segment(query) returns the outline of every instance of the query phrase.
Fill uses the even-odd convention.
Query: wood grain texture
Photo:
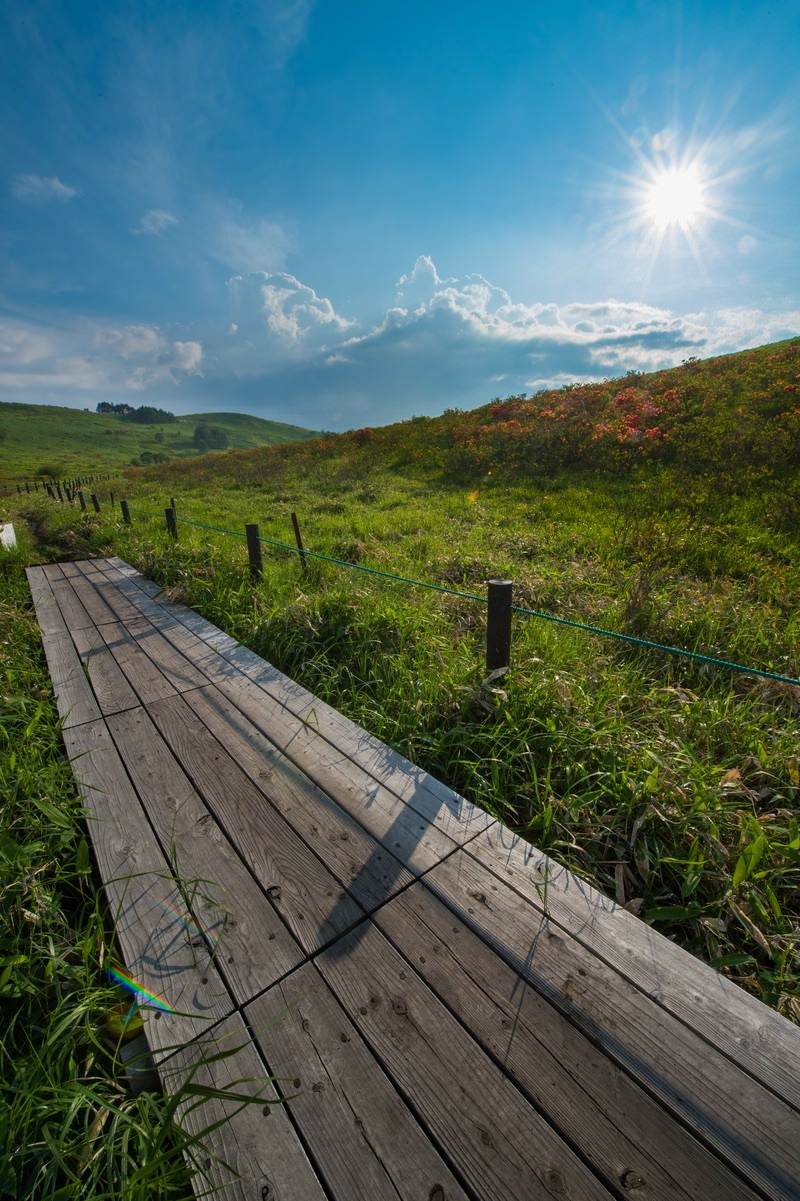
[[[501,825],[477,838],[468,848],[471,854],[539,909],[545,901],[549,918],[566,932],[627,977],[635,985],[800,1112],[800,1029],[599,892]]]
[[[108,718],[108,727],[174,875],[181,881],[185,895],[190,896],[199,936],[205,940],[234,997],[240,1004],[262,991],[304,960],[305,955],[189,781],[144,710],[140,708]]]
[[[328,1194],[324,1191],[240,1015],[234,1014],[189,1046],[178,1051],[159,1068],[166,1091],[174,1094],[183,1089],[187,1099],[178,1106],[177,1119],[188,1135],[200,1140],[193,1153],[200,1166],[193,1183],[197,1196],[211,1196],[229,1201],[326,1201]],[[219,1095],[204,1097],[192,1096],[191,1089],[211,1089]]]
[[[702,1038],[554,922],[539,907],[495,876],[465,850],[460,850],[425,876],[425,885],[477,933],[504,960],[612,1059],[757,1188],[776,1201],[800,1197],[800,1123],[795,1110],[712,1047]]]
[[[115,620],[115,615],[101,595],[93,585],[90,579],[78,570],[75,575],[70,578],[69,582],[78,599],[89,616],[96,625]]]
[[[260,790],[366,910],[374,909],[396,892],[414,881],[411,873],[344,810],[306,776],[258,730],[213,686],[187,693],[187,702],[206,727],[211,731]]]
[[[613,1196],[470,1036],[380,932],[368,921],[364,931],[354,931],[316,959],[316,963],[349,1017],[400,1091],[413,1098],[415,1109],[438,1147],[458,1168],[465,1185],[482,1201],[533,1201],[540,1198],[609,1199]]]
[[[178,692],[184,692],[207,683],[207,678],[166,638],[144,617],[127,620],[124,627],[135,640],[137,644],[150,658],[159,670]]]
[[[138,699],[99,631],[95,629],[80,629],[72,631],[72,638],[83,665],[100,712],[106,714],[118,712],[138,705]]]
[[[170,748],[187,770],[194,786],[222,828],[235,840],[238,850],[298,942],[308,952],[315,951],[358,921],[364,910],[346,893],[324,863],[317,858],[209,732],[180,696],[151,704],[147,710]]]
[[[430,1198],[467,1201],[468,1197],[411,1113],[312,964],[299,969],[247,1008],[248,1021],[269,1065],[280,1079],[290,1114],[302,1132],[332,1194],[345,1201],[426,1201]]]
[[[613,1190],[620,1189],[641,1201],[754,1201],[758,1195],[604,1054],[537,991],[525,981],[420,882],[382,908],[375,918],[376,923],[473,1035]]]
[[[230,1013],[234,1005],[203,941],[196,939],[197,928],[184,896],[171,878],[168,864],[148,824],[139,801],[103,720],[98,720],[64,731],[64,742],[87,809],[88,825],[116,932],[117,941],[128,972],[145,988],[164,1000],[168,1011],[145,1007],[147,1037],[157,1059],[170,1050],[196,1037],[206,1026]]]
[[[71,639],[58,603],[44,574],[29,574],[33,599],[41,634],[43,647],[63,728],[66,729],[100,717],[100,710],[79,656]]]
[[[141,648],[122,623],[108,623],[99,628],[105,642],[124,675],[142,703],[146,705],[153,701],[176,694],[176,689]]]

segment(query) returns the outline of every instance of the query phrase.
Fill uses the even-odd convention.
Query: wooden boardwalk
[[[690,956],[335,711],[192,611],[169,600],[119,558],[29,568],[28,573],[69,754],[89,814],[89,827],[127,970],[165,1006],[148,1010],[147,1037],[168,1090],[188,1080],[232,1089],[259,1102],[209,1099],[181,1117],[192,1131],[229,1117],[207,1140],[196,1191],[256,1201],[531,1201],[537,1198],[733,1201],[800,1198],[800,1030]]]

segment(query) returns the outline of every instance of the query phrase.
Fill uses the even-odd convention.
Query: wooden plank
[[[114,615],[113,620],[125,621],[139,617],[139,612],[117,585],[113,583],[103,571],[95,570],[89,577],[92,585]],[[86,565],[81,562],[76,565],[85,570]]]
[[[143,704],[147,704],[158,699],[174,695],[176,690],[129,634],[122,623],[109,623],[99,627],[102,637],[120,668]]]
[[[242,1003],[271,985],[306,958],[220,827],[206,808],[144,710],[139,708],[108,718],[108,727],[171,867],[192,897],[192,911],[236,1000]]]
[[[208,1033],[178,1051],[159,1068],[167,1092],[186,1094],[178,1107],[177,1118],[185,1133],[198,1141],[191,1156],[199,1167],[193,1182],[197,1196],[236,1201],[325,1201],[326,1195],[239,1013],[230,1016]],[[213,1094],[205,1097],[191,1094],[207,1088]]]
[[[620,1187],[645,1201],[755,1201],[757,1195],[562,1015],[424,886],[418,883],[383,907],[375,917],[376,923],[467,1028],[606,1183],[611,1192]]]
[[[524,898],[462,849],[427,874],[424,884],[489,944],[507,963],[619,1065],[757,1188],[776,1201],[799,1196],[795,1188],[800,1178],[800,1125],[796,1111],[725,1057],[719,1054],[701,1037],[555,923],[530,898]]]
[[[186,899],[170,876],[168,865],[145,818],[139,801],[104,722],[100,719],[63,731],[64,743],[87,808],[89,831],[114,922],[117,940],[129,974],[145,989],[163,999],[167,1009],[146,1008],[146,1033],[156,1058],[199,1035],[209,1023],[217,1021],[233,1010],[233,1003],[213,963],[208,946],[198,935],[198,928]]]
[[[186,695],[187,703],[229,752],[251,779],[366,910],[374,909],[399,889],[412,883],[413,877],[400,861],[376,840],[335,801],[316,785],[213,686]]]
[[[248,866],[301,946],[309,953],[319,949],[358,921],[364,911],[343,889],[324,863],[317,858],[226,752],[209,733],[181,696],[177,696],[148,705],[148,710],[160,732],[189,775],[190,779],[223,830],[231,837]]]
[[[69,579],[78,576],[80,572],[76,564],[66,561],[58,565],[64,577]]]
[[[46,591],[50,586],[43,575],[33,578],[32,591],[37,618],[39,622],[43,646],[53,686],[57,707],[64,729],[99,718],[100,711],[78,655],[65,625],[55,598]]]
[[[313,726],[324,737],[377,780],[429,820],[438,813],[442,828],[459,846],[493,824],[493,818],[350,720],[246,648],[240,647],[225,656],[249,678],[291,712]]]
[[[63,578],[51,578],[50,583],[53,592],[68,628],[72,630],[80,628],[94,628],[95,623],[77,596],[69,581]]]
[[[313,965],[308,963],[248,1007],[247,1018],[268,1063],[281,1079],[282,1090],[288,1097],[287,1108],[306,1141],[332,1196],[343,1201],[413,1201],[445,1198],[449,1201],[468,1201],[468,1197],[369,1051]]]
[[[79,572],[69,581],[80,602],[94,623],[98,625],[115,620],[115,615],[87,577]]]
[[[428,808],[427,814],[420,814],[318,734],[313,724],[303,722],[248,680],[239,675],[231,678],[224,671],[217,682],[220,690],[310,778],[334,799],[416,875],[421,874],[454,850],[457,844],[441,827],[450,824],[439,808]]]
[[[98,629],[79,629],[73,631],[72,637],[83,665],[96,701],[102,714],[114,713],[134,707],[139,703],[138,699],[106,644]]]
[[[138,617],[125,622],[126,630],[178,692],[184,692],[208,683],[207,677],[172,645],[168,639],[158,632],[148,620],[143,617]]]
[[[371,922],[367,922],[317,958],[316,964],[348,1015],[401,1093],[413,1097],[414,1108],[439,1148],[458,1169],[463,1182],[482,1201],[519,1201],[566,1196],[572,1200],[608,1198],[613,1196],[478,1045]]]
[[[500,825],[470,843],[469,853],[540,909],[544,901],[550,920],[577,939],[759,1081],[800,1111],[800,1029],[593,888]]]

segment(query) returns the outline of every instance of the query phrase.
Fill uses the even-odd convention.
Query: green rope
[[[646,649],[654,650],[674,656],[789,685],[800,687],[800,679],[767,670],[749,667],[730,660],[670,646],[666,644],[520,606],[512,605],[512,613],[535,618],[598,636],[607,637]],[[282,542],[265,536],[259,536],[259,542],[301,556],[305,556],[333,565],[357,571],[391,581],[422,588],[482,604],[488,604],[486,596],[462,591],[337,558]],[[181,523],[243,539],[247,536],[220,527],[182,518]],[[147,516],[156,517],[141,510],[136,510]]]

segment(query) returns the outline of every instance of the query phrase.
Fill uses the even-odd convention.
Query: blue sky
[[[160,405],[179,413],[230,409],[332,430],[381,423],[561,383],[663,366],[800,333],[800,7],[795,0],[770,3],[522,2],[313,0],[73,3],[6,0],[0,16],[0,399],[92,407],[101,399]]]

